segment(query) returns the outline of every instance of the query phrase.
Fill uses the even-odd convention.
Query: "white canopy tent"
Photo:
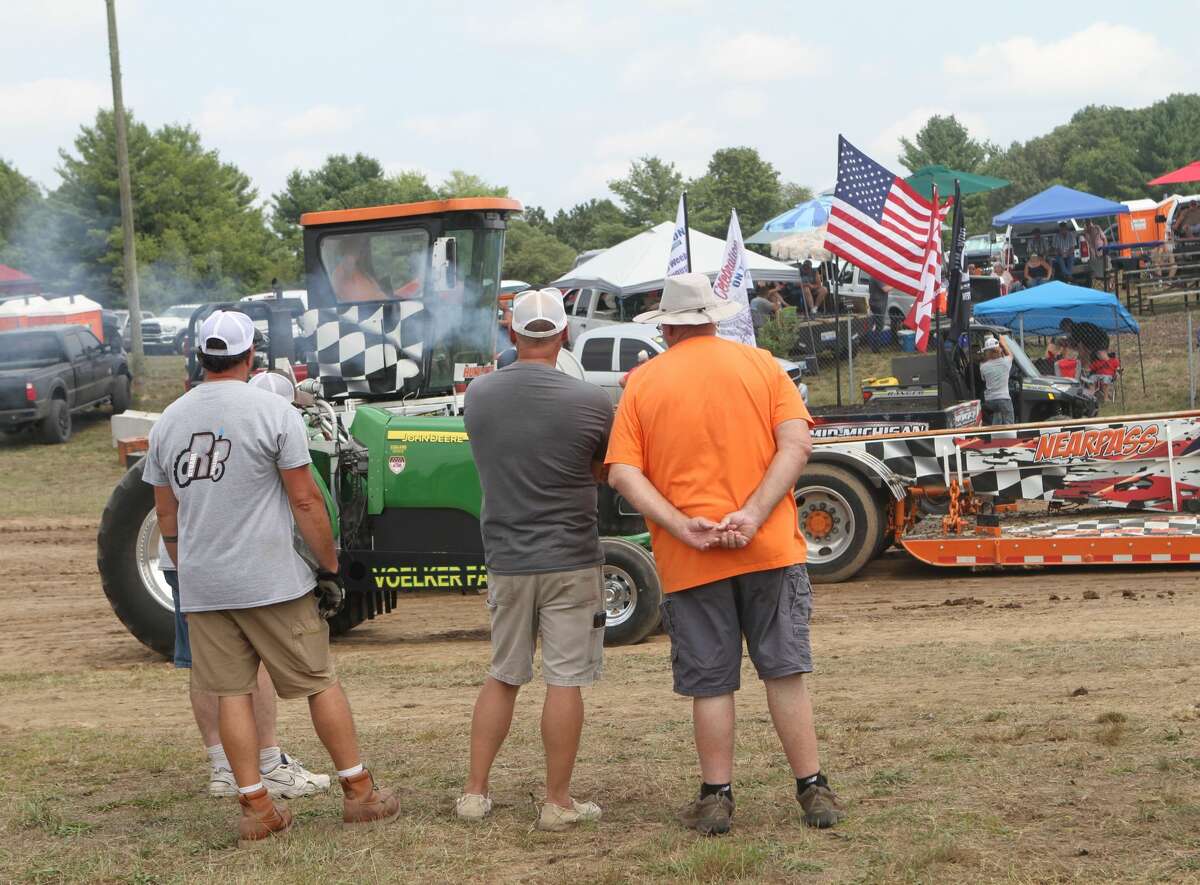
[[[590,288],[623,296],[642,293],[662,288],[675,222],[667,221],[613,246],[556,279],[551,284],[561,289]],[[691,264],[693,272],[701,272],[713,280],[719,271],[725,245],[724,241],[690,228]],[[798,269],[747,250],[745,259],[754,282],[799,281]]]

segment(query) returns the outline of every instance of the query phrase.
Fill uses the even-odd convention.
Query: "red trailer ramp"
[[[1103,517],[1080,521],[1050,521],[1002,529],[998,535],[956,535],[932,537],[906,537],[901,539],[902,546],[912,555],[927,564],[942,567],[962,566],[1107,565],[1165,563],[1200,563],[1200,519],[1193,515],[1175,514],[1132,517]]]

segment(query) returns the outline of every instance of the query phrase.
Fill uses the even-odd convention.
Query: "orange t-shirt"
[[[812,420],[797,389],[769,353],[709,335],[681,341],[630,374],[611,433],[606,464],[625,464],[639,469],[669,502],[689,517],[704,517],[716,521],[743,506],[762,480],[776,452],[774,427],[787,420]],[[679,591],[736,575],[802,563],[806,558],[806,545],[799,531],[794,497],[786,494],[746,548],[697,551],[674,538],[669,532],[649,521],[655,559],[665,593]]]

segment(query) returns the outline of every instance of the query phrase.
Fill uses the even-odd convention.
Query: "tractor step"
[[[999,566],[1050,565],[1094,565],[1176,563],[1200,563],[1200,519],[1192,515],[1171,514],[1160,516],[1146,515],[1128,518],[1105,517],[1074,522],[1057,521],[1010,527],[995,535],[984,534],[911,538],[901,538],[902,545],[911,555],[928,564],[941,567],[988,565]]]

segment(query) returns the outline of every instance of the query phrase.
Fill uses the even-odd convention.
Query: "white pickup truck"
[[[643,352],[647,360],[665,351],[668,347],[657,327],[649,324],[625,323],[607,323],[603,326],[581,333],[573,345],[573,352],[582,366],[585,380],[604,389],[614,403],[618,402],[623,389],[620,385],[621,378],[641,361]],[[776,357],[781,368],[797,386],[803,398],[807,401],[807,386],[801,380],[802,369],[798,364]]]

